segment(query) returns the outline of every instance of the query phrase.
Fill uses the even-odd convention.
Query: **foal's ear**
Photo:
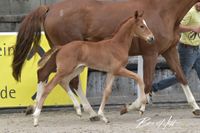
[[[141,12],[140,10],[139,17],[142,17],[144,13],[143,9]]]
[[[144,13],[144,11],[140,11],[136,10],[135,13],[135,19],[139,18],[137,17],[142,17]]]
[[[137,9],[135,12],[135,18],[137,21],[138,16],[139,18],[139,13]]]

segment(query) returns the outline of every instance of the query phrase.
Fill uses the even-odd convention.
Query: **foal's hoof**
[[[111,122],[106,118],[102,120],[107,124]]]
[[[107,119],[106,120],[102,120],[107,124],[111,122]]]
[[[27,107],[25,112],[25,116],[26,115],[34,114],[33,113],[34,108],[33,110],[34,107],[31,105]]]
[[[140,110],[139,111],[140,116],[142,116],[144,113],[144,111]]]
[[[125,104],[121,109],[120,111],[120,115],[122,115],[128,112],[127,107]]]
[[[38,124],[34,124],[34,127],[38,127],[40,125]]]
[[[92,116],[94,117],[90,117],[90,121],[100,121],[100,117],[98,116]]]
[[[77,110],[76,112],[77,116],[82,117],[82,115],[81,110]]]
[[[82,114],[77,114],[77,116],[81,118],[82,116]]]
[[[195,111],[194,109],[192,113],[196,116],[199,116],[200,114],[200,109],[195,109]]]

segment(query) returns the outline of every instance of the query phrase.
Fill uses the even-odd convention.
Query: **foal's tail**
[[[45,14],[48,12],[49,8],[48,6],[41,6],[32,12],[27,16],[23,20],[18,33],[15,48],[14,53],[14,57],[12,63],[12,70],[13,70],[12,74],[16,81],[20,81],[22,68],[25,61],[32,47],[36,50],[39,45],[40,40],[41,36],[41,24],[44,22],[45,18]],[[33,42],[33,46],[32,44]]]
[[[45,55],[39,60],[38,65],[38,69],[42,69],[47,63],[51,58],[52,56],[56,56],[56,54],[59,49],[60,48],[53,48],[51,49],[45,53]]]

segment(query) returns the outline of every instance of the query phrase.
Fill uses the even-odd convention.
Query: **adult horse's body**
[[[198,106],[187,84],[187,81],[181,69],[176,48],[176,44],[179,38],[178,28],[181,20],[187,12],[198,0],[130,0],[123,2],[101,2],[93,0],[68,0],[49,6],[40,7],[25,18],[19,32],[16,47],[14,54],[13,67],[13,74],[16,79],[19,80],[23,63],[31,47],[31,43],[35,40],[35,44],[37,44],[40,31],[40,24],[43,22],[45,33],[51,46],[62,45],[74,40],[90,40],[95,41],[104,39],[111,36],[114,30],[120,23],[120,21],[128,17],[137,9],[143,9],[145,12],[145,18],[156,39],[155,45],[150,46],[145,44],[145,42],[139,39],[134,39],[134,49],[130,49],[129,55],[142,55],[144,60],[144,71],[145,93],[149,94],[152,83],[154,70],[156,63],[156,59],[160,53],[164,57],[171,68],[176,74],[178,80],[181,82],[188,101],[193,108],[193,114],[200,114]]]

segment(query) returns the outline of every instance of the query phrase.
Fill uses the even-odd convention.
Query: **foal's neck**
[[[127,19],[124,23],[123,22],[117,32],[115,34],[113,38],[113,40],[117,42],[117,43],[114,44],[119,46],[118,47],[124,48],[128,50],[129,50],[129,49],[131,45],[133,36],[132,33],[132,28],[134,20],[133,18],[131,18]]]

